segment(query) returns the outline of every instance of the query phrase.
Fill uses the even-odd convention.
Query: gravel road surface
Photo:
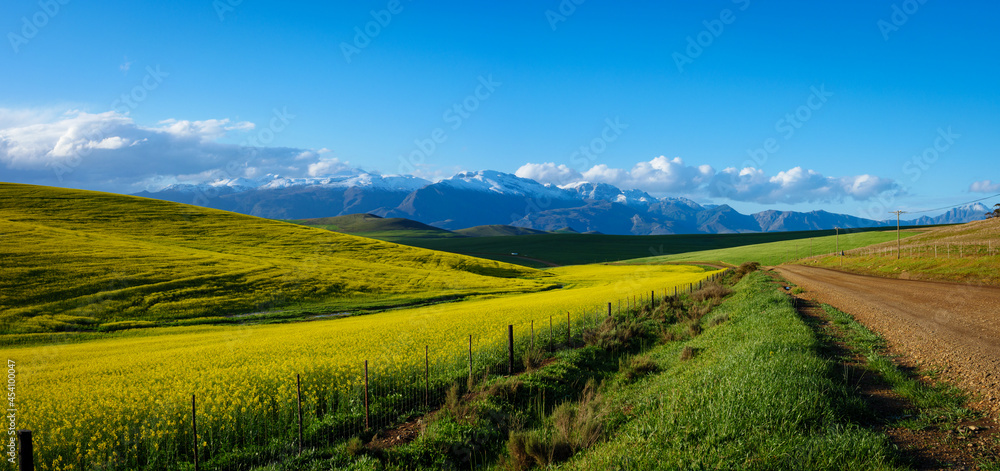
[[[924,367],[941,371],[943,375],[973,396],[972,406],[996,418],[1000,415],[1000,288],[939,282],[890,279],[844,273],[828,269],[795,265],[784,265],[775,268],[784,278],[807,291],[801,296],[829,304],[852,315],[862,323],[885,338],[892,352],[903,356],[904,363],[918,364]]]

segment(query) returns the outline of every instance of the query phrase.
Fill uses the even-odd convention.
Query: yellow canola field
[[[187,454],[191,444],[182,437],[190,427],[191,394],[198,396],[199,430],[212,430],[212,437],[198,436],[204,447],[225,449],[231,443],[258,442],[261,435],[285,433],[287,429],[273,423],[276,417],[291,418],[295,413],[295,374],[302,374],[303,396],[314,398],[355,387],[362,362],[369,359],[372,374],[392,370],[423,370],[424,347],[428,345],[433,361],[450,361],[467,354],[470,334],[478,351],[504,343],[507,324],[513,324],[518,338],[526,335],[533,320],[537,333],[547,332],[550,316],[554,316],[558,334],[565,326],[567,311],[577,320],[607,312],[607,303],[644,296],[655,290],[658,296],[706,278],[711,272],[695,266],[657,265],[590,265],[546,269],[545,281],[560,283],[563,288],[544,292],[480,298],[469,301],[390,311],[363,316],[275,325],[177,327],[122,332],[107,339],[77,344],[8,348],[2,353],[17,364],[18,428],[34,429],[39,470],[79,469],[81,463],[117,463],[125,469],[132,460],[155,461],[159,453],[164,463]]]

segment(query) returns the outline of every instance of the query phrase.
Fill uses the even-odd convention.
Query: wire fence
[[[46,430],[34,430],[36,468],[44,470],[96,470],[171,469],[213,469],[213,462],[251,462],[270,452],[293,454],[307,448],[329,445],[353,437],[374,435],[408,422],[443,405],[452,384],[470,385],[523,371],[523,356],[531,350],[554,351],[583,346],[585,332],[600,325],[607,317],[636,310],[700,288],[706,281],[715,280],[726,272],[717,272],[702,281],[648,292],[550,315],[547,322],[528,321],[506,326],[502,336],[484,338],[456,333],[455,343],[462,346],[437,352],[431,345],[418,346],[414,351],[396,351],[392,357],[356,359],[353,371],[332,373],[304,365],[301,372],[291,377],[277,378],[269,385],[232,384],[232,397],[204,399],[192,394],[190,403],[178,404],[169,411],[165,428],[151,429],[142,424],[163,424],[162,417],[147,421],[142,417],[121,418],[131,424],[123,433],[103,434],[99,431],[85,443],[55,443],[45,440]],[[250,405],[235,410],[218,406],[239,401]],[[405,364],[392,360],[406,355],[411,360]],[[104,413],[114,416],[113,409]]]

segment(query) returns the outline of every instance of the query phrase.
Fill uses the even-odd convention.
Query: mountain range
[[[639,190],[624,190],[605,183],[578,183],[561,187],[491,170],[460,173],[450,178],[434,182],[411,176],[386,176],[355,170],[321,178],[286,178],[270,174],[254,180],[244,178],[224,179],[200,185],[176,184],[154,192],[143,191],[135,195],[219,209],[273,219],[306,219],[365,213],[391,218],[405,218],[447,230],[456,230],[483,225],[506,225],[544,231],[566,230],[630,235],[763,232],[894,226],[895,220],[879,221],[823,211],[802,212],[769,210],[748,215],[740,213],[727,205],[702,205],[687,198],[667,197],[658,198]],[[905,225],[960,223],[982,219],[988,208],[979,203],[954,208],[940,216],[901,221]]]

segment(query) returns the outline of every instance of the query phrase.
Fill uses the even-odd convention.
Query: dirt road
[[[973,395],[973,406],[997,418],[1000,414],[1000,288],[963,285],[950,283],[889,279],[850,274],[821,268],[792,265],[775,268],[787,280],[807,290],[802,296],[832,305],[854,317],[887,340],[892,351],[904,356],[904,360],[942,371],[943,375]]]

